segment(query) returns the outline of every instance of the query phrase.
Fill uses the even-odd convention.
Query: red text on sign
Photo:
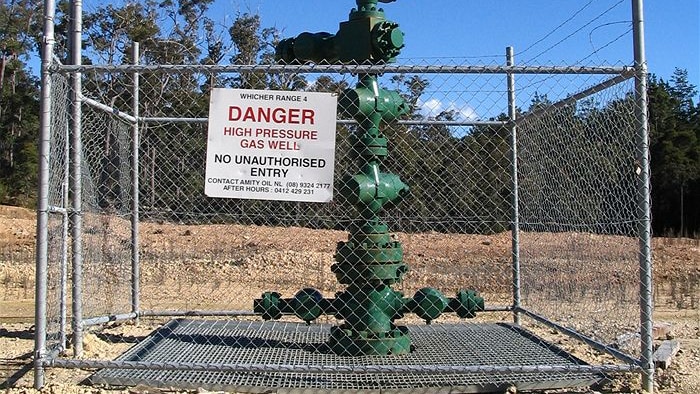
[[[242,121],[287,124],[308,124],[312,125],[315,124],[315,112],[313,109],[287,108],[278,107],[274,108],[266,107],[251,107],[229,106],[228,113],[228,117],[229,121]]]

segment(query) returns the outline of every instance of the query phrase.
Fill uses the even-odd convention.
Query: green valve
[[[363,173],[352,176],[345,177],[342,182],[339,192],[353,204],[365,206],[375,213],[380,211],[389,204],[396,202],[407,195],[409,191],[408,186],[403,183],[397,175],[393,174],[380,172],[378,163],[372,162],[363,168]]]
[[[445,312],[453,312],[464,318],[471,318],[484,309],[484,300],[474,290],[462,290],[453,298],[448,298],[434,288],[422,288],[410,299],[390,287],[402,281],[409,268],[403,261],[403,248],[400,242],[393,239],[386,224],[379,217],[380,213],[408,196],[409,188],[398,175],[381,171],[381,162],[388,154],[388,140],[381,131],[382,122],[395,121],[409,112],[409,106],[399,93],[379,87],[377,75],[365,73],[358,76],[359,80],[355,88],[345,90],[340,96],[338,102],[341,115],[355,119],[359,126],[351,149],[361,169],[360,173],[345,176],[338,185],[340,194],[359,209],[360,217],[349,230],[350,234],[347,242],[339,242],[335,254],[336,262],[331,268],[339,283],[347,285],[347,289],[336,294],[335,298],[325,299],[319,290],[311,288],[301,289],[292,299],[283,299],[278,292],[267,292],[254,302],[254,311],[266,320],[278,319],[284,315],[294,315],[308,324],[322,315],[332,315],[344,322],[340,325],[332,327],[328,345],[337,354],[347,356],[405,354],[411,352],[411,341],[408,329],[393,322],[408,313],[414,313],[429,323]],[[386,20],[383,10],[377,7],[378,2],[389,3],[395,0],[356,0],[357,6],[350,13],[349,20],[341,23],[338,33],[303,33],[296,37],[282,40],[276,49],[277,59],[286,62],[337,62],[357,64],[364,63],[379,64],[394,61],[404,44],[404,35],[397,23]]]
[[[301,33],[298,37],[281,40],[276,49],[276,58],[288,63],[309,61],[317,63],[327,62],[332,63],[339,61],[346,63],[351,62],[361,63],[369,61],[373,63],[386,62],[392,62],[404,46],[404,35],[398,24],[386,20],[383,10],[376,7],[378,1],[357,1],[358,7],[350,12],[349,20],[340,24],[339,30],[336,34],[326,33]]]
[[[413,306],[412,311],[428,323],[440,316],[448,306],[449,302],[447,298],[439,291],[433,288],[422,288],[413,296]]]
[[[391,91],[378,87],[376,76],[370,75],[363,75],[355,89],[346,90],[339,96],[338,105],[342,115],[348,116],[360,121],[365,120],[368,116],[376,113],[381,115],[381,119],[385,121],[392,121],[409,112],[408,105],[400,94],[395,91]]]

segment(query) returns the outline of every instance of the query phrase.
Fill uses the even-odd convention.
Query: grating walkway
[[[342,374],[332,372],[332,368],[359,367],[370,365],[416,366],[568,366],[585,365],[582,361],[519,328],[506,324],[446,324],[418,325],[409,327],[415,351],[405,356],[380,356],[342,357],[331,353],[325,344],[329,334],[329,325],[306,325],[302,323],[175,319],[155,331],[145,340],[121,356],[117,360],[146,362],[235,364],[258,364],[288,366],[328,366],[329,373],[269,372],[231,372],[225,371],[104,369],[91,376],[91,383],[123,386],[144,385],[153,387],[255,392],[295,393],[300,392],[419,392],[438,393],[461,392],[471,393],[500,391],[512,384],[523,390],[589,386],[603,377],[587,372],[554,372],[446,373],[442,372]]]

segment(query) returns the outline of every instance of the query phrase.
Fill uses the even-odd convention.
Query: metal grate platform
[[[145,340],[118,358],[125,361],[181,363],[250,364],[289,366],[328,366],[329,373],[310,372],[306,373],[277,371],[235,372],[228,371],[104,369],[90,377],[92,384],[125,385],[144,385],[154,387],[218,390],[248,392],[276,392],[280,393],[345,391],[372,392],[463,392],[470,393],[498,391],[512,385],[524,390],[588,386],[601,379],[603,375],[587,372],[491,372],[457,373],[434,372],[349,374],[336,372],[339,368],[378,365],[401,366],[572,366],[587,365],[580,360],[521,329],[507,324],[446,324],[418,325],[409,327],[415,351],[405,356],[379,356],[343,357],[331,353],[325,344],[329,334],[329,325],[307,325],[300,323],[176,319],[156,330]]]

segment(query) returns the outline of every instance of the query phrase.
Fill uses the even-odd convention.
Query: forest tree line
[[[207,17],[213,0],[142,0],[118,5],[106,4],[83,15],[84,63],[130,64],[132,42],[141,42],[142,49],[141,64],[270,64],[274,62],[274,46],[282,34],[277,28],[263,28],[257,14],[239,13],[227,27]],[[467,217],[492,217],[499,225],[484,228],[477,226],[440,229],[446,231],[465,229],[476,232],[495,232],[507,228],[510,190],[506,187],[499,189],[491,185],[508,185],[507,171],[494,171],[508,167],[507,129],[495,127],[475,127],[468,134],[457,137],[445,126],[415,126],[386,133],[405,132],[406,137],[387,136],[394,144],[386,165],[397,172],[412,188],[413,198],[402,206],[406,216]],[[39,129],[39,71],[30,69],[30,60],[38,54],[43,17],[41,0],[7,0],[0,5],[0,204],[35,207],[38,164],[37,142]],[[651,164],[653,230],[656,235],[676,235],[697,236],[700,231],[700,143],[700,103],[696,103],[697,93],[685,70],[678,69],[668,81],[651,74],[648,87]],[[154,74],[143,76],[144,96],[157,95],[169,105],[147,112],[153,116],[177,116],[185,112],[192,116],[206,116],[208,102],[204,95],[194,102],[183,98],[192,97],[192,92],[206,92],[211,85],[260,89],[316,90],[337,92],[349,87],[348,83],[324,75],[312,82],[299,75],[279,74],[273,75],[254,71],[235,75],[212,75],[207,78],[186,73],[166,81]],[[182,189],[173,193],[158,190],[149,180],[157,176],[154,169],[149,173],[148,157],[158,154],[163,136],[157,131],[144,136],[141,155],[145,160],[142,170],[141,192],[143,206],[197,211],[205,207],[173,205]],[[409,118],[424,119],[419,103],[429,84],[427,79],[406,75],[393,78],[411,108]],[[99,165],[104,182],[98,182],[99,205],[118,204],[118,186],[110,183],[121,164],[117,154]],[[68,64],[69,9],[67,1],[59,1],[56,19],[56,56]],[[180,130],[182,147],[170,153],[193,162],[199,162],[206,143],[193,137],[193,130]],[[118,90],[119,76],[85,75],[84,88],[105,92]],[[571,124],[585,125],[594,121],[617,103],[608,103],[603,110],[571,113]],[[464,181],[449,171],[454,164],[484,178],[482,184],[464,188]],[[447,202],[438,209],[425,203],[434,194],[450,195],[460,188],[463,196],[458,204]],[[547,104],[546,96],[533,98],[531,106],[520,111],[527,113]],[[210,202],[224,210],[236,210],[234,201]],[[432,119],[452,121],[457,114],[445,110]],[[193,175],[186,188],[201,188],[204,181]],[[119,132],[99,143],[117,147]],[[336,168],[353,168],[348,158],[340,157]],[[598,207],[604,217],[610,217],[618,207]],[[339,138],[338,150],[350,149],[347,138]],[[280,202],[279,207],[293,212],[299,205]],[[339,125],[338,135],[347,137],[351,130]],[[426,172],[446,181],[438,183],[425,178]],[[128,94],[117,97],[128,109]],[[451,164],[450,155],[464,161]],[[602,180],[600,187],[611,187]]]

